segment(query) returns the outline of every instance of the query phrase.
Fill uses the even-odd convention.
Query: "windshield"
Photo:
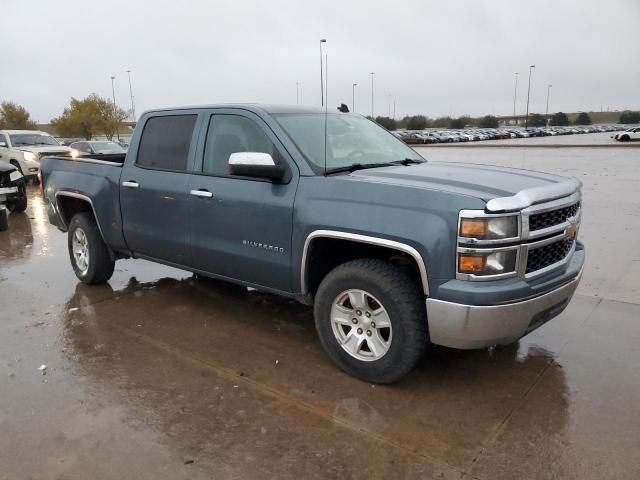
[[[33,133],[27,134],[9,134],[12,146],[27,146],[46,145],[50,145],[59,146],[59,143],[51,136],[47,134]]]
[[[371,166],[410,159],[420,161],[425,161],[421,156],[383,128],[359,115],[340,113],[327,115],[326,167],[327,171],[350,166],[354,164],[365,164]],[[313,114],[286,114],[274,115],[277,121],[305,156],[316,173],[325,172],[325,114]]]
[[[93,149],[97,153],[123,153],[126,151],[120,145],[114,142],[92,142],[91,145]]]

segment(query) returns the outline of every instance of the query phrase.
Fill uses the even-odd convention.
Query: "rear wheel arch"
[[[88,212],[93,216],[102,237],[104,237],[93,203],[88,196],[74,192],[68,192],[60,191],[55,194],[56,209],[59,217],[66,231],[71,220],[75,214],[83,212]]]
[[[363,258],[375,258],[389,261],[404,268],[411,277],[419,284],[421,292],[427,297],[429,293],[427,269],[422,255],[414,248],[406,244],[387,239],[338,231],[324,230],[317,230],[308,235],[303,248],[300,275],[301,292],[305,295],[314,295],[325,276],[338,266],[353,260]]]

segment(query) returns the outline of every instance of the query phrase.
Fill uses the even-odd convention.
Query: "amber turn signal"
[[[460,235],[464,237],[469,237],[482,238],[486,236],[487,230],[487,223],[485,219],[478,219],[473,218],[469,219],[462,219],[460,225]]]
[[[459,271],[462,273],[476,273],[483,272],[485,268],[485,264],[486,258],[485,256],[463,255],[459,255]]]

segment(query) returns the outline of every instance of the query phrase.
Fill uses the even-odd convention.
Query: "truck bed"
[[[88,162],[93,163],[100,162],[104,162],[118,166],[122,166],[124,163],[126,157],[126,153],[118,153],[116,154],[99,154],[85,155],[74,158],[67,156],[60,156],[44,157],[47,158],[53,158],[61,160],[65,160],[77,162]]]
[[[115,249],[126,247],[122,231],[122,220],[120,206],[119,190],[120,178],[125,157],[124,153],[114,155],[93,155],[89,157],[76,158],[52,156],[43,158],[41,162],[42,185],[46,185],[45,194],[45,202],[50,222],[65,232],[70,218],[61,218],[59,207],[61,203],[74,201],[74,199],[83,198],[89,201],[93,210],[106,242]]]

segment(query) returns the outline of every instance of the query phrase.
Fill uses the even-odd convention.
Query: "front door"
[[[192,219],[191,236],[193,267],[215,274],[282,291],[291,291],[291,253],[292,211],[298,180],[297,169],[278,140],[259,117],[252,113],[239,110],[216,110],[203,123],[206,136],[198,154],[193,174],[190,180],[190,190],[193,199],[190,212]],[[230,154],[243,151],[269,153],[278,162],[285,164],[289,171],[284,181],[276,183],[269,180],[234,176],[229,174],[228,163]]]
[[[190,197],[188,189],[190,176],[189,171],[193,161],[196,139],[197,114],[171,114],[151,117],[145,123],[137,150],[137,156],[133,162],[128,159],[121,175],[120,198],[122,212],[124,237],[129,248],[135,253],[176,264],[189,266],[191,253],[189,242],[190,231],[189,210]],[[132,151],[136,151],[136,145],[132,145]]]

